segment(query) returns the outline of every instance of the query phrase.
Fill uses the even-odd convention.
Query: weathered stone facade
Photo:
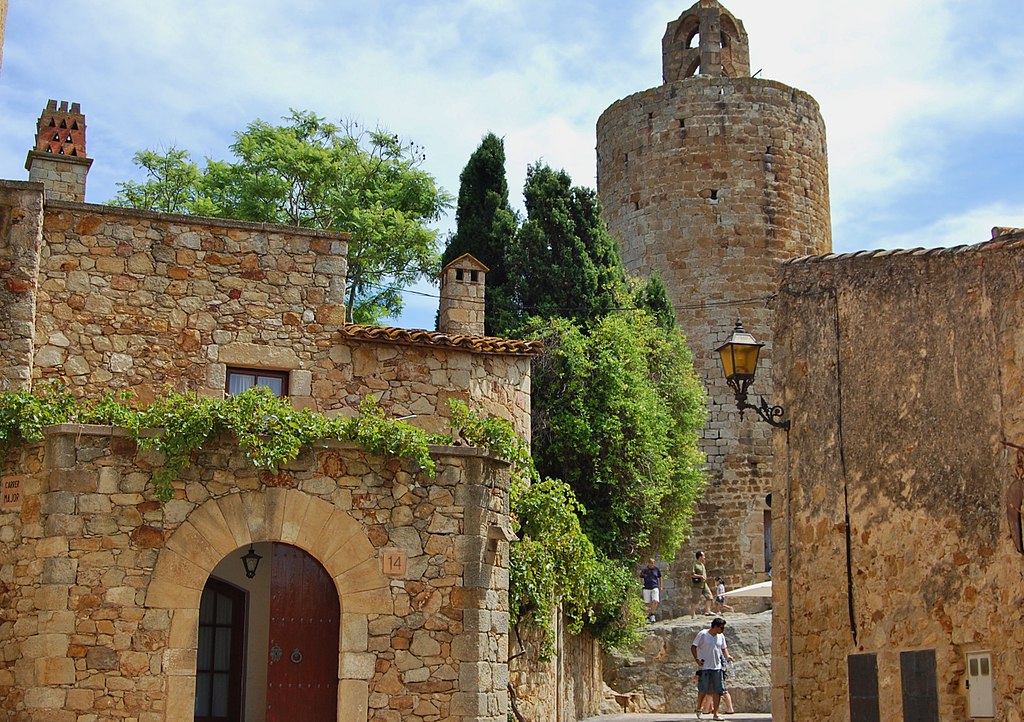
[[[232,443],[207,450],[181,475],[174,500],[161,507],[146,491],[154,460],[116,428],[69,426],[49,428],[46,442],[7,456],[2,478],[20,480],[23,499],[20,509],[0,511],[0,649],[0,720],[193,720],[196,689],[197,618],[202,592],[214,567],[252,542],[280,542],[302,548],[322,564],[337,585],[342,614],[338,659],[338,720],[484,720],[504,722],[506,709],[508,604],[507,540],[491,530],[508,528],[508,466],[474,449],[434,447],[438,476],[428,481],[407,464],[370,457],[349,445],[331,443],[306,453],[278,474],[259,473]],[[381,553],[390,548],[407,556],[407,573],[397,577],[381,573]]]
[[[775,467],[776,541],[780,550],[774,575],[774,719],[849,721],[854,705],[873,705],[887,721],[909,718],[899,710],[916,709],[914,719],[956,720],[982,716],[1017,722],[1024,718],[1024,628],[1018,622],[1024,597],[1020,506],[1024,491],[1024,231],[996,230],[1000,237],[978,246],[912,251],[880,251],[802,259],[783,265],[775,319],[775,386],[792,418],[789,450],[779,435],[776,459],[790,458],[790,468]],[[991,716],[969,706],[969,696],[979,692],[986,675],[994,690]],[[970,676],[969,654],[987,655],[983,676],[966,685]],[[900,678],[924,658],[924,673]]]
[[[338,721],[505,722],[508,680],[508,472],[505,463],[470,449],[433,447],[439,474],[432,481],[397,460],[373,458],[347,445],[324,444],[276,473],[259,473],[231,443],[202,450],[176,481],[173,499],[161,506],[148,483],[157,458],[139,451],[120,430],[103,427],[49,428],[46,443],[18,450],[3,459],[0,533],[0,720],[192,720],[199,690],[197,633],[209,581],[244,590],[246,609],[263,610],[247,629],[245,719],[269,719],[267,604],[247,583],[237,559],[250,543],[263,550],[292,546],[333,581],[341,613],[336,675],[325,665],[336,692]],[[525,436],[530,428],[530,361],[537,344],[497,338],[345,324],[346,236],[339,233],[128,210],[59,199],[59,177],[38,182],[0,182],[0,383],[9,390],[46,378],[63,378],[81,396],[128,388],[144,403],[168,388],[213,396],[226,394],[233,374],[274,374],[294,406],[348,416],[369,395],[391,414],[431,431],[448,431],[450,397],[510,421]],[[303,703],[295,696],[284,703],[293,710]]]
[[[130,388],[143,402],[152,399],[166,386],[208,395],[224,395],[228,368],[267,369],[288,372],[289,396],[294,405],[328,412],[349,413],[370,393],[398,417],[416,416],[415,422],[433,432],[446,429],[447,398],[459,398],[512,421],[522,434],[529,431],[529,343],[345,325],[344,294],[347,249],[345,235],[305,229],[143,212],[89,204],[47,200],[44,213],[40,184],[6,182],[0,189],[0,221],[7,230],[0,239],[0,291],[9,301],[0,311],[0,352],[11,359],[4,373],[11,383],[58,376],[83,393],[94,394],[117,388]]]
[[[637,274],[659,273],[676,308],[676,320],[690,341],[696,367],[709,390],[710,416],[702,438],[709,471],[708,487],[695,516],[691,544],[707,553],[710,573],[726,575],[732,587],[766,578],[766,537],[772,465],[771,429],[750,414],[741,420],[713,350],[727,339],[737,318],[766,345],[756,391],[771,399],[771,311],[765,302],[775,291],[775,269],[787,258],[829,251],[831,244],[825,129],[816,101],[807,94],[777,82],[750,77],[743,25],[712,0],[702,0],[667,28],[664,44],[665,84],[613,103],[597,123],[598,189],[610,230],[618,238],[626,267]],[[676,565],[682,570],[667,576],[666,615],[688,610],[687,590],[674,587],[677,578],[686,578],[693,556],[685,549]],[[687,77],[682,66],[700,59],[701,74]],[[683,48],[699,38],[699,47]]]
[[[540,660],[540,634],[538,628],[524,625],[510,631],[510,647],[509,676],[516,695],[515,708],[529,722],[570,722],[585,718],[597,712],[601,706],[603,685],[602,678],[603,667],[601,647],[594,638],[585,632],[577,635],[570,634],[562,618],[555,616],[555,653],[548,659]]]

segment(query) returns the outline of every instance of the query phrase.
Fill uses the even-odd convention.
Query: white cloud
[[[184,0],[156,5],[129,0],[83,3],[78,0],[51,0],[43,17],[25,2],[9,8],[0,105],[0,177],[25,178],[23,166],[38,114],[48,97],[81,101],[89,123],[90,201],[104,201],[113,195],[115,182],[132,176],[131,155],[140,148],[175,144],[201,156],[225,157],[234,132],[256,117],[276,121],[291,107],[383,125],[426,146],[427,167],[452,194],[457,192],[459,171],[486,131],[506,137],[510,193],[518,206],[527,164],[539,159],[569,171],[577,183],[594,184],[594,126],[601,111],[618,99],[661,83],[661,34],[689,2],[597,0],[451,0],[369,3],[352,0],[264,0],[260,2]],[[840,250],[899,241],[907,228],[944,236],[936,225],[1013,208],[1024,182],[996,167],[961,167],[972,159],[1022,153],[1018,145],[996,149],[1024,120],[1024,86],[1017,78],[1024,56],[1016,31],[1024,13],[1019,0],[860,0],[856,3],[825,3],[809,0],[725,0],[750,34],[752,70],[810,93],[819,101],[828,131],[834,235]],[[991,190],[979,201],[947,181],[951,175],[969,172]],[[90,32],[54,32],[50,18],[61,18],[61,28],[90,28]],[[951,220],[935,219],[936,207]],[[993,217],[986,226],[1007,222]]]

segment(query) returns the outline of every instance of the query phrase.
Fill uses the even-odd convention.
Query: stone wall
[[[713,350],[728,338],[737,318],[766,346],[754,393],[772,399],[771,372],[772,357],[771,312],[766,301],[775,291],[775,270],[785,258],[829,251],[831,242],[824,124],[813,97],[780,83],[747,77],[715,78],[696,76],[641,92],[612,104],[597,123],[598,189],[610,230],[618,239],[627,269],[642,276],[656,271],[666,283],[679,326],[688,336],[696,368],[708,387],[710,409],[701,447],[707,455],[709,484],[695,515],[692,548],[681,551],[682,568],[672,576],[684,577],[697,547],[707,552],[709,573],[726,575],[732,587],[765,579],[764,524],[772,467],[771,429],[749,412],[741,421]],[[678,614],[688,607],[682,594],[667,594],[666,614]]]
[[[629,711],[644,713],[691,713],[696,707],[695,665],[690,648],[698,632],[708,627],[708,617],[697,620],[678,620],[652,625],[636,650],[611,652],[604,660],[604,678],[609,687],[627,699]],[[771,713],[771,684],[772,612],[750,615],[728,614],[725,634],[729,651],[735,661],[730,667],[726,683],[736,711],[742,713]]]
[[[603,696],[602,653],[596,640],[587,633],[573,635],[568,632],[562,618],[556,624],[556,652],[548,659],[540,659],[538,629],[523,625],[511,630],[509,672],[516,697],[516,708],[529,722],[572,722],[597,714],[601,706]]]
[[[343,297],[346,268],[346,241],[337,233],[144,212],[87,204],[46,201],[38,285],[36,335],[36,377],[61,376],[83,392],[130,387],[145,401],[167,386],[213,394],[224,392],[222,349],[227,349],[227,363],[265,362],[270,369],[307,366],[330,345],[331,336],[344,321]]]
[[[43,190],[40,184],[6,181],[0,181],[0,389],[19,388],[28,384],[32,374],[34,346],[33,342],[36,312],[36,288],[42,240]]]
[[[775,529],[777,547],[782,551],[775,573],[773,701],[775,720],[849,720],[848,656],[875,654],[882,719],[902,720],[901,652],[935,650],[938,719],[968,719],[966,653],[991,651],[996,720],[1020,721],[1024,712],[1024,628],[1015,620],[1024,599],[1024,547],[1019,526],[1024,485],[1024,457],[1003,442],[1024,446],[1024,232],[1019,231],[983,245],[950,249],[880,252],[802,260],[783,266],[775,323],[776,387],[792,418],[789,474],[777,466],[774,494],[781,517]],[[791,717],[790,683],[796,715]],[[786,450],[780,438],[777,459]]]
[[[347,246],[345,234],[279,226],[152,213],[89,204],[46,201],[40,241],[30,224],[8,225],[0,240],[0,293],[18,293],[0,314],[0,353],[16,355],[5,374],[15,380],[63,377],[81,395],[129,388],[145,403],[167,388],[223,396],[229,367],[287,371],[289,396],[294,406],[332,413],[350,413],[370,394],[391,412],[431,431],[447,431],[448,398],[458,398],[512,422],[521,434],[529,433],[529,344],[496,339],[450,338],[435,334],[345,324],[344,296]],[[1,212],[23,214],[43,208],[38,184],[9,184]],[[25,345],[27,318],[34,318],[34,349]],[[18,322],[22,340],[16,343],[9,326]]]
[[[252,542],[279,541],[304,549],[324,566],[338,587],[342,613],[338,663],[340,721],[436,720],[506,722],[508,613],[508,546],[503,534],[492,533],[508,526],[508,466],[476,450],[434,446],[438,475],[430,481],[404,462],[370,457],[349,445],[331,443],[304,454],[278,475],[259,472],[230,444],[204,450],[182,474],[174,499],[161,507],[148,492],[150,473],[159,458],[139,451],[123,432],[109,427],[50,427],[45,443],[15,450],[4,460],[2,481],[19,480],[22,497],[15,508],[5,503],[0,522],[0,721],[44,719],[61,722],[89,719],[185,722],[194,716],[198,605],[207,577],[220,560]],[[407,555],[406,574],[385,577],[380,558],[386,549]]]

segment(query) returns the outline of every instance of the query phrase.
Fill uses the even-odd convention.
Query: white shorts
[[[643,599],[645,603],[656,602],[660,602],[660,591],[657,587],[653,589],[643,589]]]

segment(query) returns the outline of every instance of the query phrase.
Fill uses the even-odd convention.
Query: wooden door
[[[340,605],[334,582],[318,562],[302,550],[286,544],[274,544],[272,557],[267,698],[267,722],[292,722],[298,718],[306,722],[337,722],[337,706],[340,618]]]

